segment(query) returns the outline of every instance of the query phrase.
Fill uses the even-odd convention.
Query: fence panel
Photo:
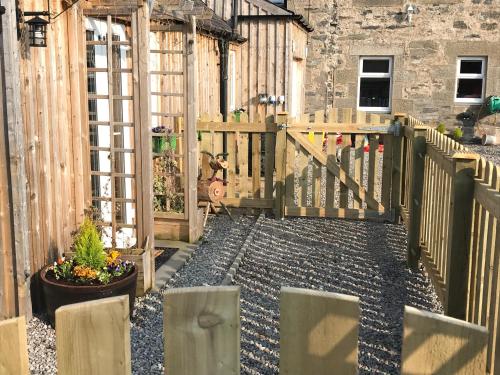
[[[5,375],[29,375],[28,351],[27,346],[26,321],[24,315],[23,317],[1,321],[0,322],[0,374]]]
[[[56,340],[58,375],[131,375],[131,358],[130,335],[129,306],[128,296],[121,296],[102,300],[98,300],[60,307],[56,312]]]
[[[220,115],[212,116],[205,114],[200,117],[197,128],[199,133],[199,144],[200,180],[205,181],[215,179],[223,180],[226,185],[225,195],[222,202],[230,207],[271,209],[274,205],[274,184],[275,178],[274,171],[276,126],[272,118],[262,119],[256,116],[255,122],[249,123],[247,113],[240,113],[237,119],[233,116],[229,122],[223,122]],[[210,165],[211,160],[219,156],[224,158],[228,165],[226,171],[214,172]]]
[[[405,310],[402,361],[402,375],[424,375],[428,374],[455,375],[484,375],[486,371],[486,348],[488,333],[486,329],[460,320],[421,311],[407,306]]]
[[[240,324],[239,287],[201,287],[199,288],[175,289],[167,291],[164,304],[164,329],[165,373],[172,375],[237,375],[240,371]]]
[[[292,288],[282,288],[280,302],[280,372],[289,375],[301,375],[306,374],[325,375],[335,373],[346,375],[358,373],[358,337],[360,312],[359,305],[359,298],[332,293]]]
[[[415,146],[414,134],[416,130],[423,127],[423,123],[409,116],[404,128],[403,151],[407,156],[403,164],[403,181],[401,215],[408,230],[409,243],[421,250],[421,259],[432,281],[447,314],[488,328],[487,370],[491,373],[499,372],[500,356],[496,348],[500,336],[498,331],[499,307],[499,281],[500,242],[499,237],[500,197],[499,167],[469,151],[463,146],[432,129],[427,129],[423,181],[422,205],[415,205],[413,192],[420,179],[415,179],[416,157],[410,157]],[[421,223],[415,227],[411,222],[417,215],[421,215]],[[419,259],[418,254],[414,261]]]

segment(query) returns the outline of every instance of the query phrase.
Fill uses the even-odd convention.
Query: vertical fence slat
[[[128,296],[115,297],[60,307],[56,312],[56,340],[58,375],[131,375],[131,361],[129,303]]]
[[[240,294],[239,287],[197,287],[199,288],[173,289],[166,292],[164,304],[164,337],[165,373],[169,375],[238,375],[240,371],[240,305],[239,300]]]
[[[378,180],[379,158],[379,136],[372,133],[369,137],[369,156],[368,179],[368,183],[367,187],[368,193],[372,198],[376,199],[377,197],[378,185],[377,187]]]
[[[350,134],[343,133],[342,136],[341,162],[341,167],[347,175],[350,175],[350,164],[351,138]],[[340,187],[339,208],[349,208],[349,190],[345,184],[340,183]],[[352,109],[348,108],[344,108],[342,112],[342,123],[347,124],[352,123]]]
[[[265,138],[265,175],[264,198],[267,199],[273,199],[274,183],[273,178],[275,166],[276,134],[267,132],[264,136]],[[270,116],[265,120],[269,127],[273,124],[274,116]],[[283,153],[286,143],[281,147],[281,149]],[[282,191],[282,195],[284,195],[284,188]]]
[[[448,264],[448,278],[446,283],[448,290],[447,314],[456,318],[465,319],[466,311],[467,289],[467,279],[463,276],[467,274],[468,264],[468,251],[470,244],[470,232],[472,217],[472,204],[474,196],[474,176],[476,168],[477,160],[470,155],[456,155],[453,157],[455,166],[450,195],[450,215],[448,235],[448,249],[450,249],[450,254]]]
[[[423,312],[409,306],[405,307],[402,359],[402,375],[420,374],[463,375],[484,375],[486,368],[486,346],[488,333],[486,329],[463,321],[427,312]]]
[[[500,331],[499,327],[500,319],[500,219],[496,218],[496,223],[495,244],[493,260],[491,295],[490,310],[488,328],[490,335],[488,349],[488,366],[491,374],[496,374],[500,365]]]
[[[327,170],[326,181],[326,187],[325,206],[328,208],[333,208],[335,205],[335,190],[336,180],[334,175]],[[327,137],[327,158],[328,162],[337,163],[337,137],[335,133],[328,132]],[[328,112],[328,123],[332,124],[337,122],[338,114],[337,109],[333,108]]]
[[[28,353],[27,344],[26,321],[24,317],[20,317],[18,318],[0,321],[0,373],[3,375],[29,375]]]
[[[418,261],[420,257],[420,243],[421,211],[423,191],[423,185],[419,183],[413,183],[410,199],[409,208],[409,217],[408,246],[408,264],[412,269],[416,269],[418,266]],[[424,163],[426,151],[426,129],[419,129],[415,128],[413,138],[413,151],[411,155],[413,166],[411,180],[415,182],[419,181],[423,181],[425,163]]]
[[[390,208],[394,211],[394,219],[399,222],[401,202],[402,169],[403,165],[402,153],[402,135],[401,133],[398,135],[394,135],[393,140],[391,182],[391,201]],[[403,116],[398,115],[394,118],[400,121],[402,125],[405,120]],[[387,209],[390,207],[385,207]]]
[[[239,179],[238,183],[239,189],[239,198],[248,198],[248,172],[249,166],[248,161],[249,153],[248,155],[249,141],[249,137],[248,133],[239,133],[238,142],[238,151]]]
[[[228,132],[226,137],[227,143],[227,159],[228,163],[227,174],[227,182],[228,180],[227,189],[227,198],[236,198],[236,160],[237,154],[236,156],[237,149],[235,133],[233,132]]]
[[[358,364],[359,299],[355,297],[323,292],[291,288],[282,288],[280,302],[280,373],[290,375],[301,375],[305,374],[328,375],[333,373],[346,375],[357,374]]]
[[[257,199],[261,198],[261,133],[252,133],[252,196]]]
[[[354,159],[355,157],[354,166],[354,178],[357,183],[363,187],[364,158],[364,141],[365,135],[361,134],[356,134],[354,138],[355,138],[354,150]],[[357,111],[356,116],[356,124],[366,124],[366,112]],[[360,199],[353,199],[353,208],[359,209],[363,208]]]
[[[478,248],[481,217],[483,212],[480,204],[475,200],[473,204],[473,215],[472,238],[469,259],[470,259],[469,266],[469,274],[468,288],[467,321],[474,322],[475,317],[474,313],[476,300],[475,297],[476,283],[477,267]],[[476,178],[481,181],[483,180],[484,176],[485,163],[484,159],[480,159],[477,168]]]
[[[276,172],[276,189],[275,212],[276,219],[277,218],[283,219],[285,214],[286,197],[287,195],[285,189],[290,189],[292,186],[286,188],[285,183],[290,183],[290,179],[286,174],[291,172],[287,170],[287,163],[293,162],[287,160],[287,131],[286,127],[288,122],[288,117],[286,113],[277,114],[276,121],[277,125],[276,146],[275,158]],[[291,180],[293,184],[293,177]]]

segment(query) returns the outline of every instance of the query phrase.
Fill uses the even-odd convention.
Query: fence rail
[[[496,350],[500,336],[498,326],[500,299],[499,275],[500,245],[499,233],[500,197],[499,168],[478,155],[470,152],[462,145],[426,126],[412,117],[406,117],[403,141],[401,215],[408,230],[408,259],[410,266],[416,267],[419,259],[423,263],[433,283],[447,315],[453,316],[485,327],[489,330],[487,365],[489,373],[500,373],[500,364]]]
[[[234,287],[202,287],[171,290],[166,293],[164,303],[164,357],[165,375],[236,375],[240,373],[240,289]],[[282,373],[297,375],[357,374],[358,366],[359,299],[355,297],[304,289],[282,288],[280,302],[280,368]],[[56,346],[58,375],[131,375],[131,346],[128,295],[66,306],[56,311]],[[487,335],[486,329],[454,319],[406,307],[404,322],[402,374],[454,374],[483,375],[485,371]],[[27,375],[29,370],[24,317],[0,322],[0,369],[3,375]],[[467,351],[467,361],[455,358],[463,349]]]

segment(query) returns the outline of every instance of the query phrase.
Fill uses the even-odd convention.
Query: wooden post
[[[280,374],[299,375],[310,374],[319,375],[340,374],[344,375],[357,374],[358,366],[358,335],[360,314],[358,297],[349,296],[326,292],[292,288],[282,288],[280,300]]]
[[[394,134],[392,140],[393,145],[392,150],[392,161],[391,194],[391,201],[390,208],[392,209],[394,216],[394,223],[400,223],[401,199],[402,177],[403,160],[402,157],[402,144],[403,130],[402,126],[406,124],[406,120],[405,115],[396,114],[394,119],[396,124],[400,123],[399,134]],[[386,207],[387,210],[390,207]]]
[[[28,351],[27,342],[26,321],[24,315],[23,317],[2,321],[0,321],[0,374],[5,375],[29,375]]]
[[[198,205],[197,188],[198,166],[197,135],[196,127],[197,117],[197,84],[196,69],[197,65],[196,44],[196,20],[194,16],[190,16],[186,28],[184,43],[185,54],[184,59],[184,72],[185,76],[184,81],[185,88],[184,89],[185,149],[185,169],[186,173],[185,184],[185,212],[187,216],[189,227],[189,242],[195,242],[200,232],[200,228],[198,228]]]
[[[486,352],[488,333],[485,328],[459,320],[428,312],[422,311],[406,306],[404,316],[404,331],[402,353],[402,375],[425,374],[482,375],[486,373]]]
[[[149,65],[150,54],[149,51],[150,23],[148,2],[143,2],[141,7],[137,10],[138,54],[138,70],[140,94],[139,103],[140,117],[140,122],[134,125],[140,127],[140,153],[134,156],[142,161],[140,177],[143,191],[138,191],[137,195],[141,197],[141,202],[137,203],[141,205],[142,213],[142,221],[141,225],[138,224],[138,247],[143,247],[149,237],[149,245],[154,249],[154,230],[153,199],[152,150],[151,127],[151,105]]]
[[[467,301],[467,287],[468,281],[466,276],[468,272],[468,252],[470,247],[473,203],[474,195],[474,177],[477,165],[477,158],[472,154],[458,153],[453,156],[454,166],[454,173],[452,177],[450,197],[450,205],[448,235],[448,246],[449,252],[447,262],[447,278],[446,283],[448,295],[445,306],[445,310],[446,314],[459,319],[465,319]]]
[[[2,31],[0,35],[0,67],[3,71],[3,84],[0,88],[3,106],[4,119],[1,130],[6,136],[5,142],[8,146],[8,166],[2,166],[10,172],[9,181],[10,209],[7,216],[13,227],[19,229],[12,231],[11,248],[6,249],[6,253],[12,253],[5,257],[7,270],[14,269],[14,306],[9,308],[16,315],[31,315],[30,280],[31,273],[30,254],[30,244],[29,233],[30,223],[28,219],[28,199],[26,166],[25,136],[21,106],[20,54],[17,31],[17,6],[15,1],[8,0],[1,3],[5,6],[5,12],[0,18]],[[0,261],[4,261],[1,255]]]
[[[228,287],[204,287],[171,289],[166,292],[163,312],[164,332],[165,374],[174,375],[233,375],[240,374],[240,292],[239,287],[232,286]]]
[[[276,169],[276,187],[275,210],[275,218],[284,219],[285,213],[285,191],[286,171],[287,157],[286,155],[287,135],[288,113],[284,112],[277,115],[276,118],[277,133],[276,138],[275,161]]]
[[[56,343],[58,375],[131,375],[131,355],[130,336],[129,303],[128,295],[63,306],[56,311]]]
[[[422,211],[423,183],[425,166],[426,144],[426,134],[427,130],[424,128],[414,128],[413,143],[413,154],[408,156],[413,158],[413,166],[412,175],[410,180],[415,182],[411,188],[411,192],[409,204],[409,217],[407,255],[408,266],[414,269],[418,269],[418,262],[420,258],[420,241],[421,219]]]

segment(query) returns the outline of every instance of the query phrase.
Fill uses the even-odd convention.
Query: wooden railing
[[[235,375],[240,373],[240,287],[204,287],[168,290],[164,302],[164,359],[165,375]],[[358,297],[293,288],[282,288],[280,300],[280,372],[292,375],[317,374],[358,374],[358,339],[360,310]],[[131,344],[128,295],[61,307],[56,312],[56,347],[58,375],[131,375]],[[402,353],[402,374],[437,373],[480,375],[485,374],[487,332],[484,328],[452,319],[406,307],[405,311]],[[0,322],[0,367],[3,375],[27,375],[29,371],[25,319],[20,318]],[[465,349],[464,360],[454,356]]]
[[[478,155],[468,151],[465,147],[413,118],[406,117],[402,145],[402,174],[401,216],[408,230],[408,264],[416,269],[419,259],[423,263],[433,283],[447,315],[466,320],[486,327],[489,331],[488,360],[488,370],[491,374],[500,372],[500,360],[496,360],[497,342],[500,338],[497,324],[499,317],[500,302],[499,298],[500,288],[499,284],[500,236],[499,220],[500,214],[500,189],[499,168]]]

